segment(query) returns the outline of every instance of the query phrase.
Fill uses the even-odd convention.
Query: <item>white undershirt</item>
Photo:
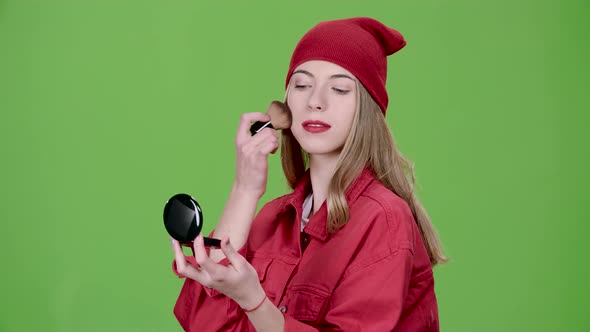
[[[301,231],[303,231],[309,220],[309,215],[310,215],[313,204],[313,193],[310,192],[310,193],[306,198],[303,203],[303,208],[301,224]]]

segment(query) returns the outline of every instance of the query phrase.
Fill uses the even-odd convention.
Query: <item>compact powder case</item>
[[[189,195],[183,193],[172,196],[165,204],[163,216],[165,228],[170,235],[182,245],[193,248],[193,240],[200,234],[203,224],[203,216],[202,211],[197,201]],[[212,238],[204,237],[204,245],[210,247],[220,247],[220,240]]]

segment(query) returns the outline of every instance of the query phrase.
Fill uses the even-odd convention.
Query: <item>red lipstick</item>
[[[326,131],[330,129],[331,127],[330,125],[321,121],[315,120],[307,120],[302,123],[302,125],[303,129],[311,133],[321,133]]]

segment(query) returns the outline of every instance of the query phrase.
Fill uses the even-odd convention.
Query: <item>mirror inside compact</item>
[[[170,235],[182,245],[192,248],[193,241],[201,231],[203,224],[203,216],[202,211],[197,201],[189,195],[185,194],[177,194],[170,198],[165,205],[163,216],[165,228]],[[220,247],[220,240],[206,237],[204,237],[204,245],[210,247]]]

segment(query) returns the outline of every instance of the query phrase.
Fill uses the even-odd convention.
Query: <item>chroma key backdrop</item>
[[[439,232],[450,263],[434,268],[442,332],[555,331],[588,331],[588,269],[590,204],[589,65],[590,6],[587,1],[506,0],[492,1],[441,0],[411,1],[337,1],[87,0],[1,0],[0,5],[0,254],[0,331],[182,331],[171,311],[183,283],[171,271],[173,255],[162,218],[165,201],[176,193],[191,193],[203,207],[204,233],[210,233],[219,218],[234,178],[234,136],[242,112],[264,112],[270,101],[284,99],[284,81],[293,47],[303,34],[319,21],[356,16],[371,16],[400,31],[409,44],[389,59],[387,120],[401,152],[415,163],[416,191]],[[260,204],[288,192],[277,155],[271,155],[268,188]]]

